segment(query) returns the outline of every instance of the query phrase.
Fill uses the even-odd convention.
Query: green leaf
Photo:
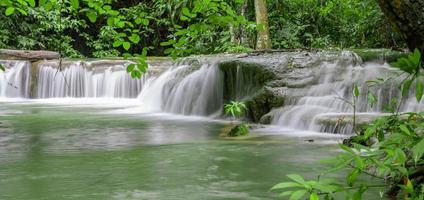
[[[136,76],[139,80],[141,77],[141,72],[137,70],[134,70],[135,74],[136,72]]]
[[[4,71],[3,72],[7,70],[5,68],[1,63],[0,66],[0,71]]]
[[[132,78],[139,78],[137,79],[141,78],[141,74],[140,71],[136,70],[133,70],[131,73]]]
[[[356,155],[354,151],[349,147],[345,145],[341,144],[339,144],[339,147],[353,155]]]
[[[293,192],[294,191],[286,191],[281,193],[280,192],[279,197],[283,197],[291,195]]]
[[[348,174],[347,179],[347,183],[349,186],[353,186],[353,185],[356,180],[357,176],[358,176],[360,171],[358,169],[354,169]]]
[[[122,45],[124,49],[128,51],[130,49],[131,45],[129,42],[123,42]]]
[[[20,8],[16,8],[16,10],[17,10],[22,14],[26,16],[29,14],[24,10]]]
[[[354,87],[354,97],[359,97],[359,89],[358,85],[355,84]]]
[[[108,27],[109,26],[114,26],[115,20],[115,18],[111,17],[110,16],[107,20]]]
[[[135,68],[135,64],[132,64],[128,65],[126,70],[127,70],[128,73],[133,71]]]
[[[294,181],[295,181],[301,184],[305,184],[305,181],[302,176],[301,176],[297,174],[290,174],[286,176],[288,177]]]
[[[411,135],[411,133],[409,129],[404,125],[399,125],[399,127],[402,131],[408,135]]]
[[[296,191],[292,193],[290,199],[288,200],[298,200],[300,199],[305,195],[307,191],[305,190],[300,190]]]
[[[402,96],[405,97],[408,95],[408,92],[412,83],[414,79],[410,78],[412,79],[410,79],[406,81],[402,84]]]
[[[79,7],[79,0],[70,0],[71,5],[74,9],[78,9]]]
[[[182,10],[182,13],[186,16],[190,17],[191,15],[191,14],[190,10],[186,7],[185,6]]]
[[[319,197],[317,193],[312,193],[310,196],[310,200],[319,200]]]
[[[416,90],[415,95],[418,102],[420,102],[422,98],[424,90],[422,81],[418,78],[417,77],[416,84]]]
[[[412,55],[407,58],[413,63],[413,66],[418,67],[418,66],[420,62],[421,57],[419,49],[415,48],[415,49]]]
[[[35,0],[27,0],[27,1],[31,7],[35,7],[36,3],[35,5]]]
[[[414,159],[417,163],[418,160],[420,160],[424,153],[424,140],[422,137],[420,141],[420,142],[417,143],[412,149]]]
[[[185,16],[181,16],[180,19],[183,21],[188,21],[189,19],[189,18]]]
[[[118,47],[122,45],[123,41],[116,40],[115,42],[114,40],[113,47]]]
[[[377,98],[372,92],[368,92],[368,103],[369,103],[372,108],[377,101]]]
[[[39,0],[39,5],[40,7],[45,5],[45,4],[47,0]]]
[[[411,181],[409,180],[411,179],[407,179],[406,187],[408,192],[410,193],[414,193],[414,187]]]
[[[160,43],[161,46],[168,46],[176,43],[176,41],[174,40],[168,40],[168,41]]]
[[[136,44],[139,43],[140,39],[140,36],[136,34],[133,34],[129,37],[127,38],[132,42]]]
[[[271,190],[280,189],[288,188],[293,187],[301,187],[303,186],[298,183],[294,182],[283,182],[281,183],[280,183],[272,187]]]
[[[12,15],[14,13],[15,9],[14,7],[8,7],[5,12],[5,15],[8,16]]]
[[[86,14],[86,15],[90,21],[90,22],[95,23],[97,20],[97,13],[95,12],[89,12],[87,13]]]
[[[367,139],[372,136],[375,132],[375,129],[373,127],[369,127],[365,130],[364,137],[366,139]]]

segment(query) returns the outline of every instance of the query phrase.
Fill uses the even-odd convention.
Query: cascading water
[[[195,115],[206,116],[221,113],[223,102],[223,78],[222,73],[217,66],[217,62],[203,61],[199,63],[182,62],[174,66],[159,77],[150,81],[143,90],[139,96],[143,112],[165,112],[176,113],[186,115]]]
[[[29,97],[30,73],[30,69],[31,63],[27,61],[10,61],[0,60],[0,64],[2,64],[7,69],[3,72],[0,72],[0,97],[5,98],[25,98]]]
[[[60,70],[58,68],[58,62],[46,62],[39,64],[37,98],[77,97],[97,98],[99,97],[116,98],[135,98],[140,92],[149,75],[145,75],[140,79],[133,79],[125,70],[125,64],[107,66],[102,70],[91,70],[93,62],[72,62],[67,66]]]
[[[327,52],[319,53],[292,52],[286,53],[258,56],[243,56],[239,58],[232,56],[190,58],[178,63],[159,75],[150,71],[140,79],[132,79],[125,69],[129,62],[97,61],[66,61],[59,70],[58,61],[43,61],[38,64],[36,73],[30,73],[31,63],[24,61],[0,61],[4,65],[8,68],[5,72],[0,72],[0,97],[13,97],[30,98],[47,98],[75,97],[98,98],[139,98],[140,104],[138,112],[166,112],[186,115],[207,116],[218,116],[222,114],[223,104],[229,100],[248,101],[263,93],[257,91],[273,91],[266,88],[276,89],[283,92],[279,95],[284,98],[284,106],[271,111],[272,124],[299,129],[326,132],[348,132],[352,129],[347,125],[341,128],[321,123],[324,121],[342,117],[351,117],[354,108],[345,101],[351,101],[353,97],[352,89],[354,83],[364,86],[367,81],[380,77],[390,77],[397,71],[385,64],[359,64],[358,58],[353,53],[332,54]],[[384,111],[384,106],[388,104],[392,98],[400,98],[400,93],[398,87],[401,76],[395,80],[382,86],[370,89],[377,97],[377,101],[373,107],[369,105],[366,95],[368,91],[367,87],[361,87],[361,95],[357,102],[357,111],[361,117],[379,114]],[[413,111],[424,110],[424,106],[411,97],[405,100],[399,111]],[[264,97],[258,96],[256,109],[267,110],[260,106],[267,106],[269,96]],[[225,65],[226,61],[237,63],[245,63],[241,66],[237,64]],[[271,79],[267,73],[273,74]],[[261,70],[264,66],[268,69]],[[33,77],[37,79],[29,81]]]
[[[383,109],[395,98],[400,99],[400,91],[398,87],[401,80],[402,76],[377,87],[370,88],[366,87],[366,82],[378,78],[394,77],[398,71],[386,64],[378,64],[368,63],[363,66],[356,64],[356,62],[345,63],[333,62],[324,62],[309,73],[316,79],[315,84],[299,89],[292,89],[286,97],[286,102],[284,106],[272,111],[272,124],[277,125],[290,127],[298,129],[325,132],[331,132],[348,133],[352,131],[352,124],[345,124],[338,127],[337,120],[342,120],[345,118],[353,118],[352,114],[354,110],[351,104],[354,98],[353,91],[353,85],[356,84],[360,86],[360,95],[356,103],[357,118],[366,118],[379,115],[387,110]],[[423,105],[416,102],[415,98],[411,95],[400,108],[400,112],[423,110]],[[367,92],[372,92],[377,97],[377,101],[372,106],[368,100]],[[333,125],[319,123],[329,119],[333,119]]]

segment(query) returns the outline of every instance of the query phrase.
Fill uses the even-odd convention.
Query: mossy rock
[[[361,58],[363,62],[373,62],[377,61],[384,62],[392,62],[396,60],[401,57],[405,56],[409,53],[406,51],[399,51],[387,49],[352,49],[350,50],[357,54]]]
[[[246,136],[249,132],[249,126],[243,123],[239,123],[241,124],[231,124],[223,128],[221,134],[219,134],[223,137],[235,137]]]

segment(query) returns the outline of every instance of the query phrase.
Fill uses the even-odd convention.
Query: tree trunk
[[[241,45],[247,46],[251,46],[249,44],[249,38],[248,33],[246,29],[246,25],[242,24],[240,27],[240,41]],[[246,17],[247,19],[248,4],[248,0],[245,0],[245,1],[241,9],[240,15]]]
[[[267,9],[266,0],[255,0],[255,5],[256,23],[260,26],[258,29],[257,42],[256,49],[270,49],[271,47],[271,43],[269,30],[268,17],[268,13]]]
[[[377,0],[383,12],[388,20],[390,21],[397,31],[406,42],[409,48],[412,50],[416,48],[420,49],[423,56],[424,54],[424,0]]]

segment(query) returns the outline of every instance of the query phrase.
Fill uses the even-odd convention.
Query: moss
[[[403,51],[399,51],[387,49],[349,49],[358,55],[362,60],[364,62],[381,61],[392,62],[401,57],[407,55],[407,52]]]
[[[235,137],[246,136],[249,132],[249,126],[243,123],[240,123],[240,124],[233,125],[235,124],[231,124],[228,126],[223,128],[221,135],[221,136],[226,137]]]

